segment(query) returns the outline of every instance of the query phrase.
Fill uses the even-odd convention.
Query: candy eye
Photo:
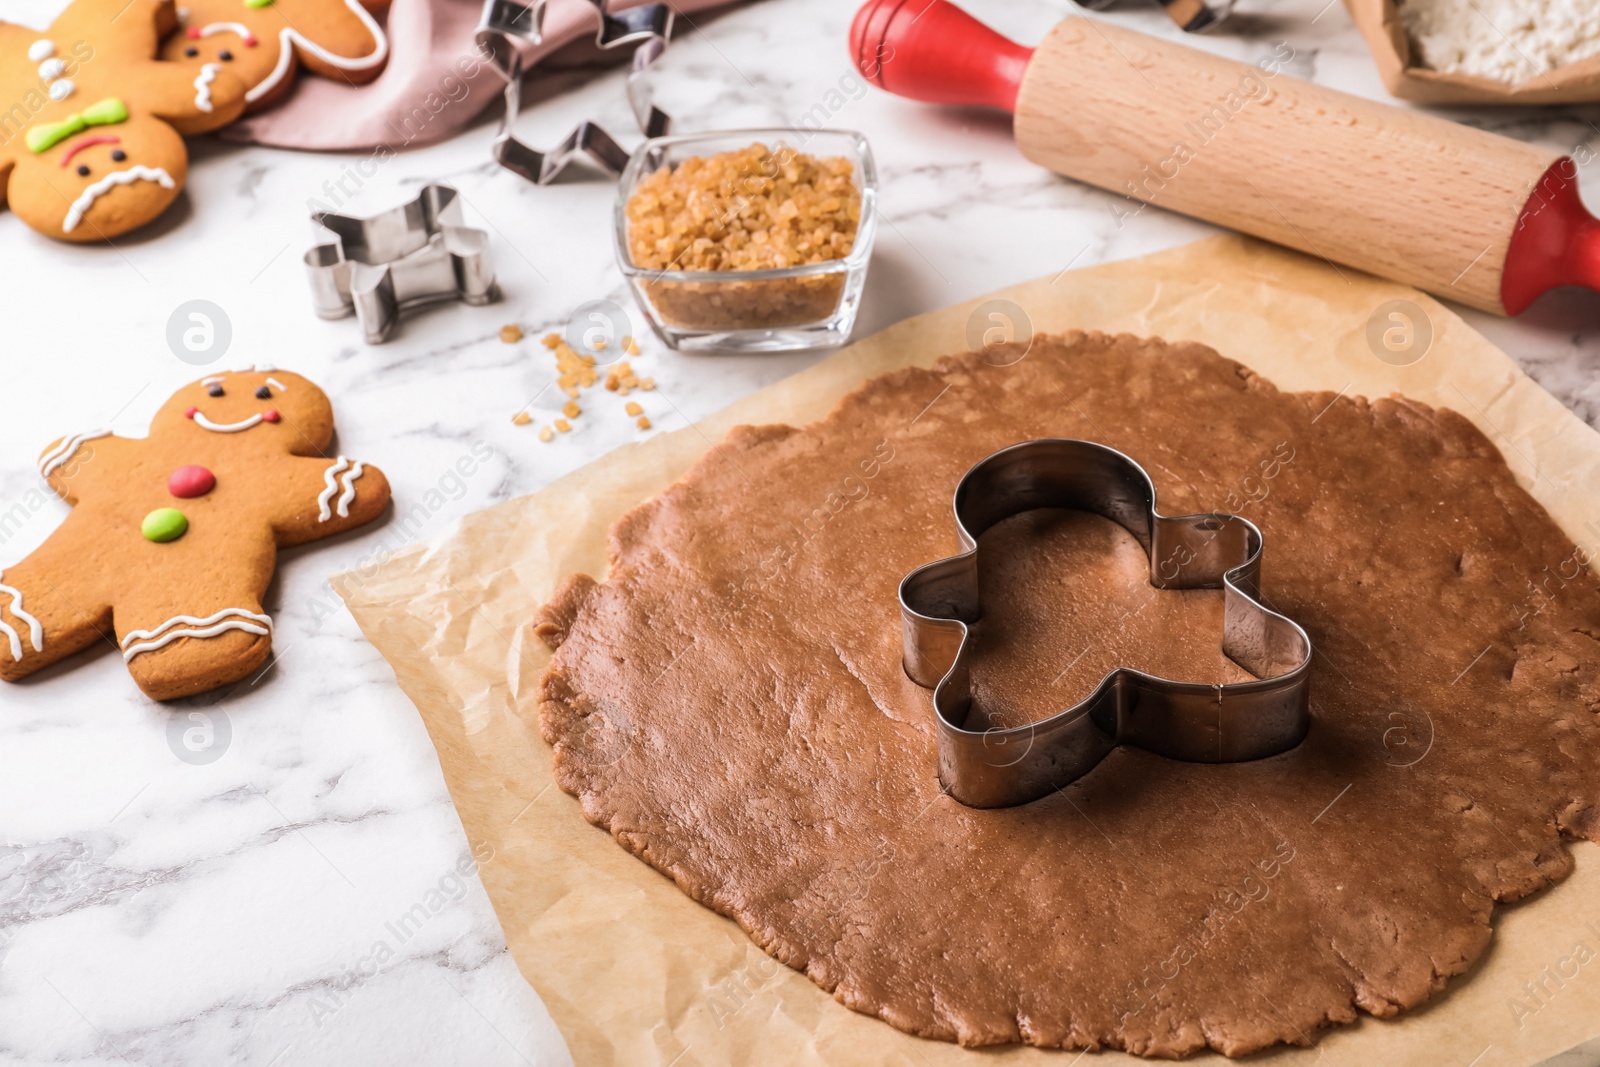
[[[88,176],[91,172],[90,168],[86,165],[79,165],[76,169],[79,176]]]
[[[270,399],[272,394],[268,386],[263,385],[257,389],[254,395],[259,399]]]
[[[234,57],[231,51],[227,50],[224,50],[219,53],[219,59],[225,62],[231,62]]]
[[[184,52],[184,56],[191,58],[198,56],[199,52],[197,48],[191,46],[186,48]]]
[[[126,152],[120,149],[114,149],[111,154],[111,159],[116,162],[124,162],[127,158]]]
[[[208,395],[212,397],[220,397],[224,395],[224,390],[222,385],[218,384],[212,384],[208,389]]]

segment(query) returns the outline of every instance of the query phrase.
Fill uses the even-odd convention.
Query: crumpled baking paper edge
[[[1522,105],[1578,104],[1600,101],[1600,56],[1587,57],[1510,85],[1488,77],[1435,70],[1423,65],[1407,33],[1395,0],[1344,0],[1350,16],[1366,42],[1387,90],[1395,97],[1425,104]]]
[[[1329,390],[1372,397],[1398,393],[1460,411],[1495,441],[1520,481],[1591,556],[1600,552],[1600,437],[1449,310],[1424,294],[1247,239],[1225,235],[1163,253],[1040,279],[901,322],[690,427],[623,447],[531,495],[465,516],[447,536],[335,577],[333,584],[423,716],[470,844],[494,848],[481,873],[515,959],[556,1020],[578,1064],[761,1064],[1073,1065],[1078,1054],[1014,1047],[980,1053],[915,1038],[843,1007],[808,980],[760,953],[733,922],[701,907],[582,818],[577,802],[554,785],[550,753],[534,726],[535,691],[549,655],[527,626],[532,612],[567,572],[605,573],[605,531],[616,517],[676,479],[738,423],[814,421],[867,377],[964,348],[972,311],[995,298],[1014,302],[1041,333],[1080,328],[1205,342],[1289,390]],[[1251,1059],[1263,1063],[1528,1065],[1600,1036],[1600,851],[1580,842],[1573,874],[1560,885],[1497,914],[1494,942],[1476,968],[1422,1009],[1387,1021],[1371,1019],[1324,1033],[1313,1049],[1280,1048]],[[1433,334],[1426,356],[1405,367],[1376,359],[1367,336],[1375,310],[1403,300],[1377,317],[1379,331],[1408,322]],[[1107,1052],[1095,1064],[1142,1062]],[[1584,963],[1573,952],[1580,941],[1591,951]]]

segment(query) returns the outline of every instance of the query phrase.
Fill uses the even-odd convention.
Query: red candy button
[[[268,423],[277,423],[280,419],[280,413],[275,409],[269,409],[262,413],[263,420]]]
[[[216,481],[215,475],[208,469],[199,465],[186,465],[171,473],[168,482],[169,493],[178,498],[195,498],[207,494],[215,487]]]

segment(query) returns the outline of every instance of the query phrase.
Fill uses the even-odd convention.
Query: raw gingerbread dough
[[[1024,358],[965,355],[875,378],[817,425],[739,427],[682,481],[627,515],[612,530],[608,581],[570,577],[535,623],[556,652],[541,689],[540,720],[561,783],[619,842],[846,1004],[915,1034],[975,1045],[1014,1042],[1174,1056],[1210,1047],[1236,1056],[1280,1042],[1308,1044],[1322,1027],[1417,1006],[1471,966],[1489,944],[1493,909],[1559,880],[1572,866],[1562,835],[1598,838],[1600,602],[1581,550],[1517,484],[1493,444],[1459,414],[1411,402],[1286,393],[1202,345],[1074,335],[1036,341]],[[1042,435],[1090,438],[1126,451],[1153,475],[1164,512],[1234,510],[1264,529],[1264,598],[1307,628],[1315,644],[1312,733],[1295,751],[1266,761],[1218,766],[1184,764],[1123,747],[1068,789],[1027,806],[980,812],[940,793],[929,693],[904,678],[896,585],[909,569],[957,550],[949,493],[970,464],[999,447]],[[985,536],[986,620],[977,626],[973,687],[983,713],[1007,723],[1040,717],[1078,699],[1116,663],[1204,681],[1239,677],[1219,651],[1220,594],[1150,590],[1137,544],[1107,521],[1065,512],[1020,515]]]

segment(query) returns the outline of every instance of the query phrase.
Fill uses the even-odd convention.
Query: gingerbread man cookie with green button
[[[44,32],[0,22],[0,200],[33,229],[50,237],[77,242],[112,239],[156,218],[178,197],[186,177],[187,153],[181,136],[209,132],[239,117],[245,106],[246,85],[216,62],[191,68],[157,60],[160,37],[176,28],[177,17],[171,0],[74,0]]]
[[[44,544],[21,562],[0,570],[0,679],[14,681],[101,642],[117,647],[139,688],[157,701],[187,696],[242,680],[262,666],[270,656],[273,625],[261,602],[274,573],[278,549],[330,537],[378,518],[390,500],[390,488],[381,470],[328,452],[335,429],[328,396],[306,378],[282,370],[257,369],[210,375],[174,394],[155,416],[146,439],[122,438],[103,430],[72,434],[51,444],[38,460],[42,476],[74,509]]]

